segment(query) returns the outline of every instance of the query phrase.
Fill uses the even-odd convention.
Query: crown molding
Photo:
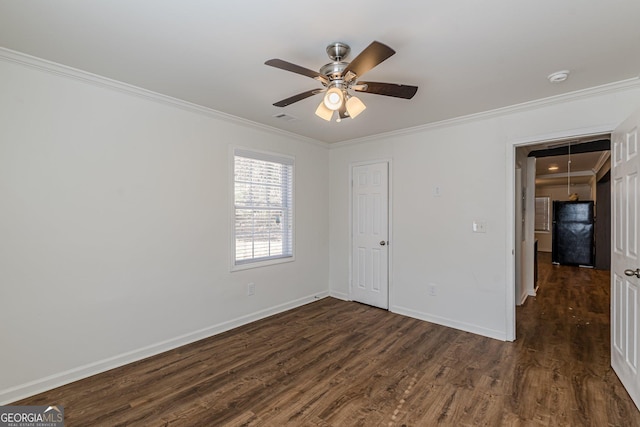
[[[597,86],[563,94],[517,104],[486,111],[430,123],[408,128],[335,143],[330,144],[330,149],[362,144],[387,139],[392,137],[409,135],[435,129],[450,127],[511,114],[540,108],[599,95],[613,93],[635,88],[640,88],[640,77],[634,77],[629,79]]]
[[[244,127],[255,129],[290,138],[306,143],[327,149],[332,149],[383,140],[393,137],[409,135],[439,128],[444,128],[534,109],[598,95],[617,92],[640,87],[640,77],[636,77],[568,93],[526,102],[509,106],[407,128],[334,143],[328,143],[229,114],[203,106],[88,72],[9,49],[0,47],[0,60],[17,64],[48,73],[71,79],[95,86],[109,89],[155,102],[171,106]]]
[[[572,177],[580,177],[595,176],[595,171],[591,170],[586,170],[582,171],[575,171],[570,173],[566,172],[557,173],[549,174],[544,174],[536,175],[536,178],[543,179],[563,178]]]
[[[611,155],[611,151],[610,150],[608,151],[603,151],[600,156],[594,167],[594,173],[597,175],[609,159]]]
[[[230,123],[279,135],[324,148],[329,148],[329,144],[310,138],[255,122],[203,106],[132,85],[92,73],[2,47],[0,47],[0,60],[17,64],[51,74],[75,80],[90,85],[113,90],[147,100],[178,108]]]

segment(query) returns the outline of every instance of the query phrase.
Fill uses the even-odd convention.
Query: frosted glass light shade
[[[367,108],[362,101],[358,98],[352,95],[346,102],[346,108],[348,113],[351,118],[355,118]]]
[[[330,121],[332,117],[333,113],[333,111],[326,107],[324,101],[322,101],[319,105],[315,113],[317,116],[327,121]]]
[[[337,110],[341,107],[344,97],[342,90],[335,87],[330,87],[327,91],[324,97],[323,102],[326,107],[327,108],[333,111]]]

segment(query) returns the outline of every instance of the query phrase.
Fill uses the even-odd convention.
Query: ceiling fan
[[[350,52],[350,48],[347,44],[340,42],[335,42],[326,47],[326,51],[332,62],[322,66],[318,72],[291,63],[280,59],[270,59],[264,63],[270,66],[310,77],[321,82],[325,89],[314,89],[294,95],[273,104],[278,107],[284,107],[317,94],[324,93],[323,101],[319,105],[314,114],[329,122],[333,116],[334,111],[338,111],[337,121],[347,117],[354,118],[367,108],[361,100],[349,93],[349,90],[406,99],[411,99],[417,91],[418,87],[414,86],[399,84],[362,81],[358,80],[362,75],[395,54],[393,49],[377,41],[374,41],[350,62],[344,62]]]

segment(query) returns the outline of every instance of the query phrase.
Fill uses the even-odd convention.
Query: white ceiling
[[[80,0],[26,1],[0,0],[0,46],[83,70],[325,142],[337,142],[412,127],[637,77],[640,73],[640,0],[547,0],[525,1],[503,0],[431,0],[396,2],[373,0],[332,1],[282,0],[209,1],[199,0]],[[375,39],[395,49],[397,53],[364,76],[364,80],[411,84],[420,87],[412,101],[370,94],[359,95],[368,108],[359,118],[327,123],[313,114],[320,98],[319,94],[282,109],[271,104],[286,97],[321,86],[316,80],[263,65],[266,59],[278,58],[315,70],[329,61],[324,49],[330,42],[343,41],[352,47],[351,59]],[[565,83],[551,85],[546,78],[550,73],[566,68],[572,73]],[[298,119],[290,122],[272,117],[282,111]]]
[[[564,185],[569,182],[573,184],[586,184],[590,182],[609,157],[610,151],[603,151],[601,152],[585,153],[547,157],[536,158],[536,185]],[[558,166],[557,170],[549,171],[550,166]],[[570,179],[568,174],[571,173]]]

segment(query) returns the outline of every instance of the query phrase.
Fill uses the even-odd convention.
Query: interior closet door
[[[384,162],[372,164],[353,166],[352,171],[352,274],[349,296],[351,300],[386,309],[389,305],[388,288],[389,240],[388,206],[389,194],[388,176],[389,164]]]

